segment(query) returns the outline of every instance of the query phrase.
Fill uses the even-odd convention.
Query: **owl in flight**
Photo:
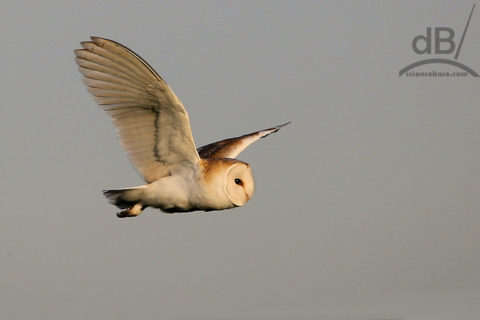
[[[76,61],[83,76],[83,80],[96,101],[111,117],[122,145],[132,163],[142,176],[147,184],[131,188],[102,191],[111,203],[123,210],[116,215],[120,217],[129,217],[138,216],[146,207],[154,207],[168,213],[180,212],[222,210],[244,205],[252,197],[254,190],[254,181],[249,164],[234,158],[252,143],[278,130],[289,123],[237,137],[227,139],[196,148],[194,143],[187,112],[181,102],[163,79],[139,56],[131,50],[116,42],[98,37],[91,37],[91,41],[81,42],[83,49],[75,50]]]

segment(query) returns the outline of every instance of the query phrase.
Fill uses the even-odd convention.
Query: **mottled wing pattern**
[[[83,80],[99,105],[110,115],[118,133],[121,142],[130,160],[144,178],[149,183],[169,174],[171,167],[182,162],[197,163],[200,159],[195,147],[189,121],[188,114],[180,101],[166,83],[146,62],[131,50],[111,40],[91,36],[91,41],[81,42],[83,49],[75,50],[76,58],[80,71],[83,75]]]
[[[208,158],[234,158],[240,154],[243,150],[256,141],[267,136],[272,133],[277,131],[284,126],[288,125],[291,122],[287,122],[287,123],[276,126],[272,128],[267,129],[236,137],[223,140],[206,145],[199,148],[197,150],[201,158],[205,159]]]

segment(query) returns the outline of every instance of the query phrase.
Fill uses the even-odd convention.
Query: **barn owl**
[[[122,145],[134,167],[138,170],[147,184],[130,188],[102,191],[109,202],[123,210],[116,214],[120,217],[130,217],[137,216],[147,207],[157,208],[168,213],[181,212],[221,210],[242,206],[252,197],[254,190],[254,182],[250,165],[234,158],[255,141],[277,131],[290,122],[267,129],[205,145],[197,149],[194,143],[187,112],[181,102],[163,79],[138,55],[126,47],[114,41],[97,37],[91,37],[91,41],[81,42],[82,49],[75,50],[76,60],[84,82],[96,101],[111,117]]]

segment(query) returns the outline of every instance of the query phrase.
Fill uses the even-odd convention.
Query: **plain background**
[[[425,34],[426,27],[445,26],[455,29],[457,44],[471,8],[472,1],[331,1],[327,2],[277,1],[130,1],[45,1],[2,1],[0,8],[0,195],[0,318],[5,319],[433,319],[474,319],[480,317],[480,130],[479,79],[471,77],[451,79],[398,77],[398,70],[421,58],[412,51],[411,42],[416,35]],[[134,219],[118,219],[100,189],[134,186],[143,183],[125,157],[108,118],[87,93],[74,60],[73,50],[91,35],[107,37],[127,45],[148,61],[167,81],[188,109],[197,146],[292,120],[292,124],[251,146],[239,158],[253,165],[257,193],[245,207],[221,212],[167,215],[151,209]],[[480,73],[480,12],[477,7],[458,60]]]

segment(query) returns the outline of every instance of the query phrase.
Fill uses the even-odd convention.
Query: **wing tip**
[[[106,40],[109,41],[109,40],[102,37],[96,36],[90,36],[90,40],[91,38],[92,42],[97,43],[99,43]]]
[[[96,36],[90,36],[91,41],[88,41],[98,46],[102,47],[107,46],[114,46],[123,48],[133,52],[133,51],[129,49],[120,43],[116,41],[107,38]]]
[[[264,138],[271,134],[276,132],[280,130],[282,127],[286,126],[292,122],[290,121],[287,122],[279,125],[278,125],[269,129],[263,130],[263,132],[268,132],[262,136],[260,137],[263,138]]]
[[[277,129],[277,130],[291,123],[293,121],[288,121],[288,122],[278,125],[275,127],[273,127]]]
[[[96,44],[92,41],[81,41],[80,44],[82,47],[82,48],[87,49],[87,48],[93,46],[91,45],[95,45]]]
[[[73,50],[73,51],[76,57],[80,57],[78,56],[86,49],[77,49]]]

